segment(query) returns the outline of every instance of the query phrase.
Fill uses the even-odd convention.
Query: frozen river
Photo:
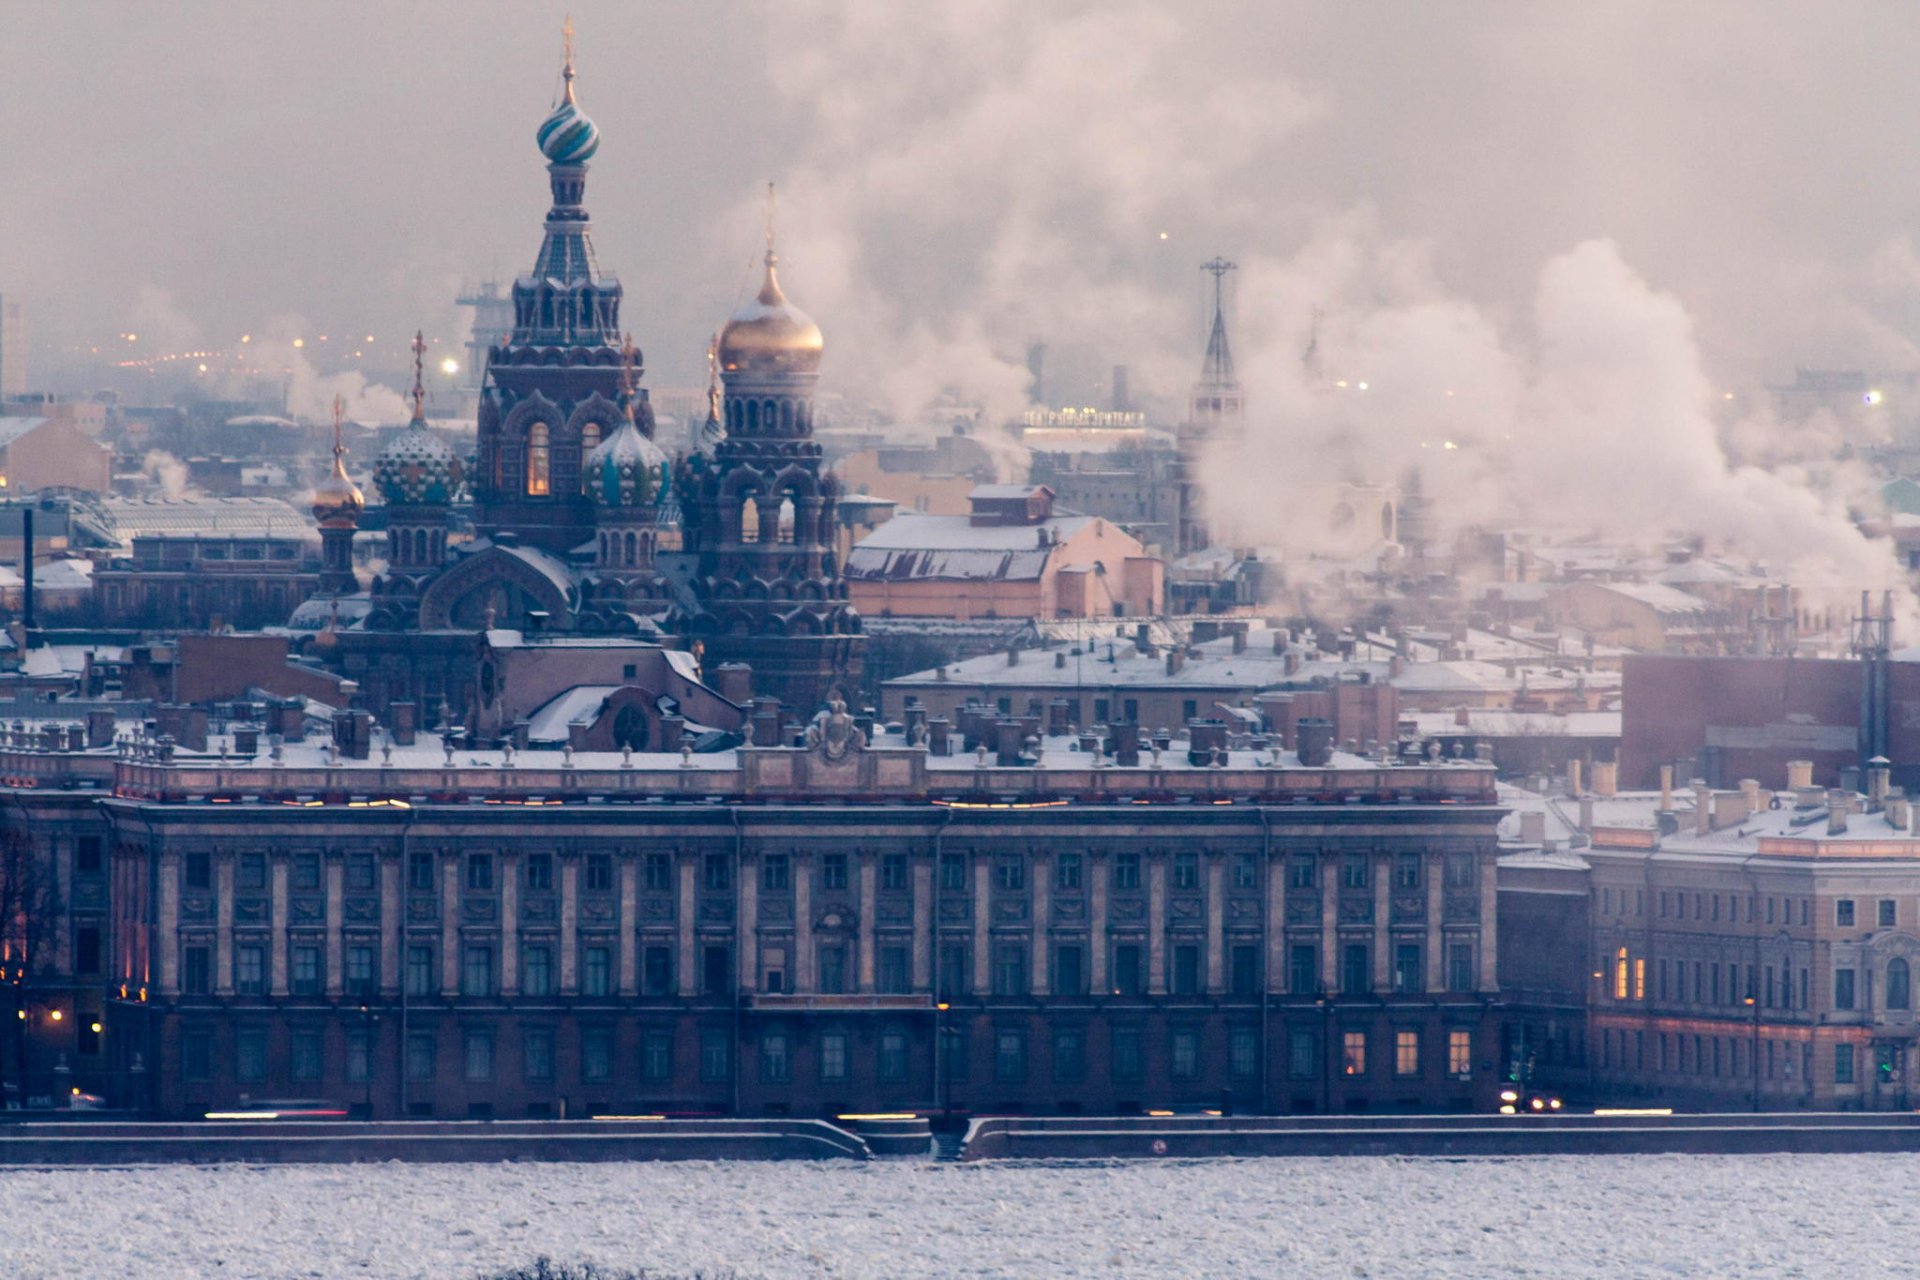
[[[1232,1160],[1120,1164],[716,1163],[160,1167],[106,1170],[0,1170],[0,1276],[15,1277],[472,1277],[489,1267],[528,1263],[537,1255],[677,1273],[732,1268],[742,1277],[1053,1276],[1864,1276],[1911,1274],[1920,1266],[1920,1156],[1576,1157],[1457,1161],[1376,1158]]]

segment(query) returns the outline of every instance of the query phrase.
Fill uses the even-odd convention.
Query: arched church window
[[[740,540],[744,543],[754,543],[760,541],[760,524],[758,504],[751,495],[743,499],[740,514]]]
[[[637,551],[638,547],[638,542],[635,534],[630,531],[625,534],[625,563],[630,567],[638,563]]]
[[[639,707],[628,705],[620,709],[616,714],[612,732],[615,746],[644,752],[649,739],[649,729],[645,714]]]
[[[783,497],[779,510],[778,541],[785,543],[795,542],[795,520],[796,512],[795,505],[791,497]]]
[[[1911,1007],[1911,977],[1909,962],[1902,958],[1895,958],[1888,963],[1886,978],[1886,1005],[1889,1009],[1906,1010]]]
[[[590,494],[593,488],[594,478],[589,462],[590,455],[601,441],[601,429],[599,423],[589,422],[582,427],[580,448],[581,468],[581,492]]]
[[[528,443],[528,459],[526,493],[533,496],[546,496],[550,491],[550,428],[544,423],[535,423],[529,428]]]
[[[758,429],[759,422],[759,401],[748,401],[746,405],[746,429],[750,432]]]

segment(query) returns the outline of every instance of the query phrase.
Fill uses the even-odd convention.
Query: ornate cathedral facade
[[[708,419],[690,456],[672,459],[657,441],[638,350],[622,335],[622,284],[598,265],[583,199],[588,167],[600,144],[600,132],[578,104],[570,49],[561,98],[535,135],[547,164],[552,201],[534,268],[512,284],[513,329],[488,355],[472,466],[467,468],[425,423],[417,341],[412,422],[376,459],[373,479],[387,516],[386,566],[363,588],[344,557],[363,508],[343,495],[353,485],[340,462],[315,497],[315,516],[340,545],[342,561],[294,618],[315,633],[314,649],[359,683],[376,710],[400,700],[461,715],[473,706],[482,638],[491,633],[618,637],[690,648],[711,667],[730,661],[752,666],[755,689],[807,714],[858,679],[864,637],[833,552],[839,492],[813,436],[813,393],[825,344],[819,326],[786,299],[776,278],[771,225],[760,293],[730,318],[712,348]],[[448,542],[449,511],[462,493],[471,497],[477,537],[461,545]]]

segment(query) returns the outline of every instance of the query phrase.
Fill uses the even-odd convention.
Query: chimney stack
[[[1848,828],[1848,820],[1853,798],[1848,792],[1835,790],[1828,793],[1827,798],[1829,819],[1827,833],[1831,836],[1847,833]]]
[[[1614,761],[1597,761],[1592,765],[1592,790],[1594,794],[1603,797],[1614,797],[1618,792],[1618,764]]]
[[[1787,763],[1787,789],[1796,791],[1813,786],[1813,762],[1805,760],[1794,760]]]
[[[1695,834],[1701,836],[1709,835],[1713,829],[1713,796],[1711,790],[1702,779],[1693,779],[1692,784],[1695,801]]]
[[[1658,812],[1673,812],[1673,788],[1674,770],[1672,764],[1662,764],[1659,769],[1660,804]]]

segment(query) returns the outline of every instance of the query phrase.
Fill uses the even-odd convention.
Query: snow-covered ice
[[[152,1167],[98,1170],[0,1170],[0,1274],[9,1277],[426,1277],[468,1280],[485,1268],[530,1262],[536,1255],[679,1272],[733,1268],[743,1277],[1060,1276],[1800,1276],[1913,1274],[1920,1231],[1920,1156],[1584,1156],[1462,1161],[1381,1158],[1212,1160],[1122,1164],[700,1163]]]

